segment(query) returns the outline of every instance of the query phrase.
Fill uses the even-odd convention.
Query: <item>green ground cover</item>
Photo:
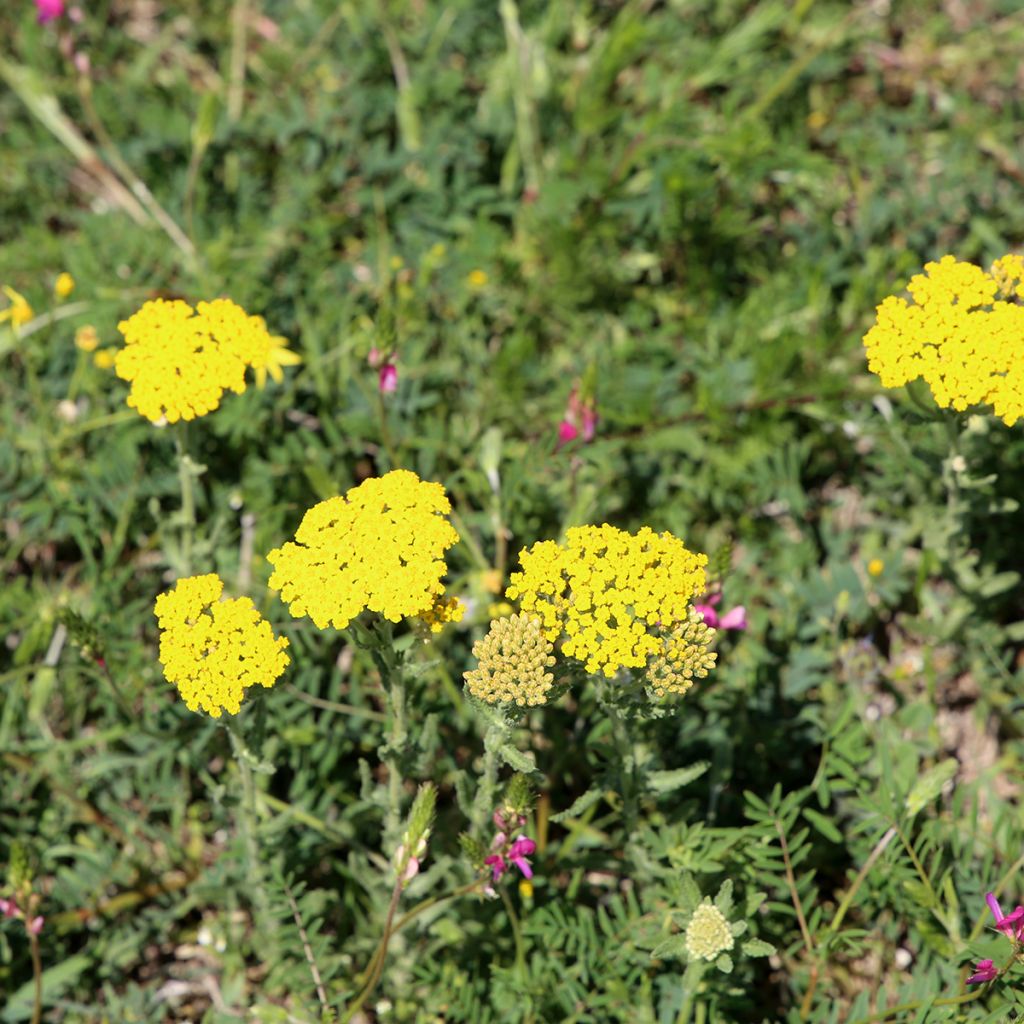
[[[965,984],[979,960],[1010,964],[1011,942],[992,927],[987,891],[1008,910],[1024,899],[1021,785],[1024,610],[1020,596],[1022,431],[979,408],[940,411],[924,388],[886,390],[867,368],[861,340],[879,302],[947,252],[985,267],[1024,243],[1021,76],[1024,18],[1014,0],[682,0],[613,1],[98,0],[41,25],[30,1],[0,11],[0,281],[31,307],[20,324],[0,323],[0,860],[0,896],[45,919],[35,936],[18,913],[0,922],[0,1021],[208,1021],[1011,1021],[1024,1007],[1013,967],[992,985]],[[748,628],[718,631],[716,667],[683,697],[651,698],[626,678],[581,678],[545,707],[488,709],[462,686],[523,548],[600,523],[670,532],[709,557],[721,611],[743,605]],[[400,467],[445,486],[460,541],[447,554],[446,593],[461,598],[465,615],[428,639],[413,625],[319,630],[270,591],[268,554],[291,537],[308,507]],[[187,425],[156,426],[126,405],[130,387],[109,365],[124,342],[117,325],[157,297],[196,303],[223,295],[260,317],[303,361]],[[291,662],[274,688],[254,690],[236,717],[191,712],[164,677],[153,601],[185,575],[216,572],[288,639]],[[494,840],[493,810],[522,808],[533,881],[480,864]],[[707,897],[738,927],[727,955],[702,961],[689,942]],[[418,873],[395,888],[430,808],[435,812]],[[381,358],[396,368],[395,390],[381,391]],[[597,414],[594,437],[584,436],[581,409]],[[71,294],[53,294],[59,273],[73,275]],[[559,443],[567,415],[580,435]]]

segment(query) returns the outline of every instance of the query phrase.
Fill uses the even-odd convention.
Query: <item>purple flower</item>
[[[64,12],[64,0],[35,0],[37,11],[37,19],[39,23],[43,24],[60,17]]]
[[[999,973],[991,959],[987,959],[979,962],[975,968],[975,973],[970,976],[967,980],[967,985],[974,984],[986,983],[995,979]]]

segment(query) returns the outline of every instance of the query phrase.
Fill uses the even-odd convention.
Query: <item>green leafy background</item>
[[[96,0],[74,20],[37,25],[33,4],[18,0],[0,12],[0,281],[25,294],[38,318],[19,334],[0,327],[0,863],[18,841],[28,852],[41,902],[48,1021],[327,1020],[306,961],[316,959],[331,1009],[342,1013],[379,938],[390,889],[382,827],[384,699],[372,661],[347,636],[292,619],[266,587],[265,553],[288,537],[309,505],[398,465],[446,485],[464,541],[451,553],[451,586],[471,611],[433,643],[410,645],[409,733],[402,749],[406,803],[422,780],[439,785],[438,816],[409,904],[454,890],[474,877],[457,841],[479,780],[485,723],[460,686],[493,601],[489,577],[514,570],[519,549],[586,522],[672,530],[696,550],[728,553],[723,606],[746,605],[750,629],[723,637],[716,672],[657,714],[592,684],[518,720],[506,760],[534,770],[535,893],[441,901],[394,937],[382,981],[362,1019],[388,1021],[865,1021],[905,1003],[890,1019],[1005,1021],[1016,996],[1008,983],[957,1006],[971,962],[1010,951],[989,925],[983,894],[999,886],[1006,908],[1021,894],[1021,433],[985,415],[945,417],[868,375],[860,342],[876,303],[946,252],[986,265],[1024,239],[1019,57],[1024,25],[1014,0],[556,2],[251,0],[220,3]],[[217,571],[291,639],[293,663],[284,680],[240,716],[262,735],[258,834],[271,929],[258,932],[237,818],[241,787],[225,731],[182,705],[158,665],[153,600],[176,577],[179,493],[173,438],[125,407],[126,385],[74,347],[75,328],[91,323],[107,348],[120,343],[116,323],[154,296],[231,297],[289,339],[305,361],[280,384],[231,397],[189,431],[200,464],[196,571]],[[721,897],[748,927],[725,972],[665,953],[702,897]],[[30,1020],[33,971],[23,927],[0,926],[0,1022]],[[595,395],[599,421],[595,439],[557,447],[557,427],[574,386]],[[93,630],[130,706],[119,707],[102,673],[64,628],[70,610]],[[368,354],[396,348],[399,388],[382,402]],[[61,270],[75,275],[75,294],[56,308],[51,286]]]

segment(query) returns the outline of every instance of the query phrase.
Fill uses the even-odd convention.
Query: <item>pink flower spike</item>
[[[720,617],[720,628],[724,629],[741,630],[747,630],[747,624],[745,606],[737,606]]]
[[[44,920],[43,916],[37,916],[30,922],[28,922],[26,926],[29,932],[37,936],[41,931],[43,926]]]
[[[35,0],[37,11],[37,19],[40,24],[44,24],[61,16],[64,12],[64,0]]]
[[[588,442],[592,440],[595,435],[597,422],[598,418],[595,410],[589,407],[584,407],[581,414],[583,439]]]
[[[379,387],[381,394],[388,394],[392,393],[396,390],[398,377],[397,369],[394,364],[389,362],[382,366],[379,372]]]
[[[718,628],[719,624],[719,618],[713,607],[709,604],[694,604],[694,611],[702,615],[705,623],[712,628]],[[709,600],[714,600],[714,597]]]
[[[999,973],[991,959],[987,959],[979,962],[975,969],[975,973],[967,979],[966,984],[973,984],[986,983],[995,979]]]
[[[17,915],[18,909],[14,900],[0,899],[0,914],[6,917],[12,917]]]

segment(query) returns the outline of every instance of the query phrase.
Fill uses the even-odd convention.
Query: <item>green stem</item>
[[[273,934],[273,930],[268,901],[266,895],[256,835],[256,789],[252,768],[249,762],[251,755],[232,723],[226,723],[226,729],[230,738],[236,763],[239,769],[242,786],[239,821],[246,853],[246,866],[254,913],[254,922],[257,932],[265,936],[269,942]]]
[[[897,833],[897,829],[891,826],[878,841],[838,907],[829,929],[833,934],[838,930],[858,890],[877,860]]]
[[[193,546],[196,521],[194,485],[196,466],[188,452],[188,438],[186,425],[182,424],[180,432],[175,436],[175,446],[178,464],[178,473],[181,496],[181,510],[180,517],[182,533],[181,540],[181,566],[182,576],[191,576]]]
[[[367,968],[367,979],[362,989],[348,1009],[344,1020],[347,1024],[363,1006],[376,987],[382,974],[388,945],[392,934],[392,924],[402,890],[402,881],[399,877],[395,882],[384,925],[382,936]]]
[[[512,930],[516,953],[516,970],[519,975],[521,984],[525,982],[526,976],[526,969],[525,950],[520,923],[505,886],[500,886],[499,889]]]
[[[471,834],[479,838],[485,829],[488,817],[494,806],[500,760],[499,751],[502,744],[508,740],[508,729],[501,723],[492,723],[485,732],[484,743],[483,769],[473,804],[471,818]]]
[[[959,527],[961,492],[956,465],[962,458],[960,452],[960,434],[957,417],[948,414],[943,417],[949,443],[949,454],[943,466],[942,476],[947,492],[946,512],[947,518],[947,556],[951,566],[956,555],[956,542],[960,532]]]
[[[635,828],[638,814],[637,768],[634,744],[622,715],[614,700],[604,702],[612,722],[613,733],[619,752],[623,773],[623,815],[626,837],[631,836]]]
[[[42,967],[38,935],[27,930],[29,940],[33,971],[34,986],[33,1007],[31,1024],[40,1024],[41,1020],[43,1002],[42,985]]]

